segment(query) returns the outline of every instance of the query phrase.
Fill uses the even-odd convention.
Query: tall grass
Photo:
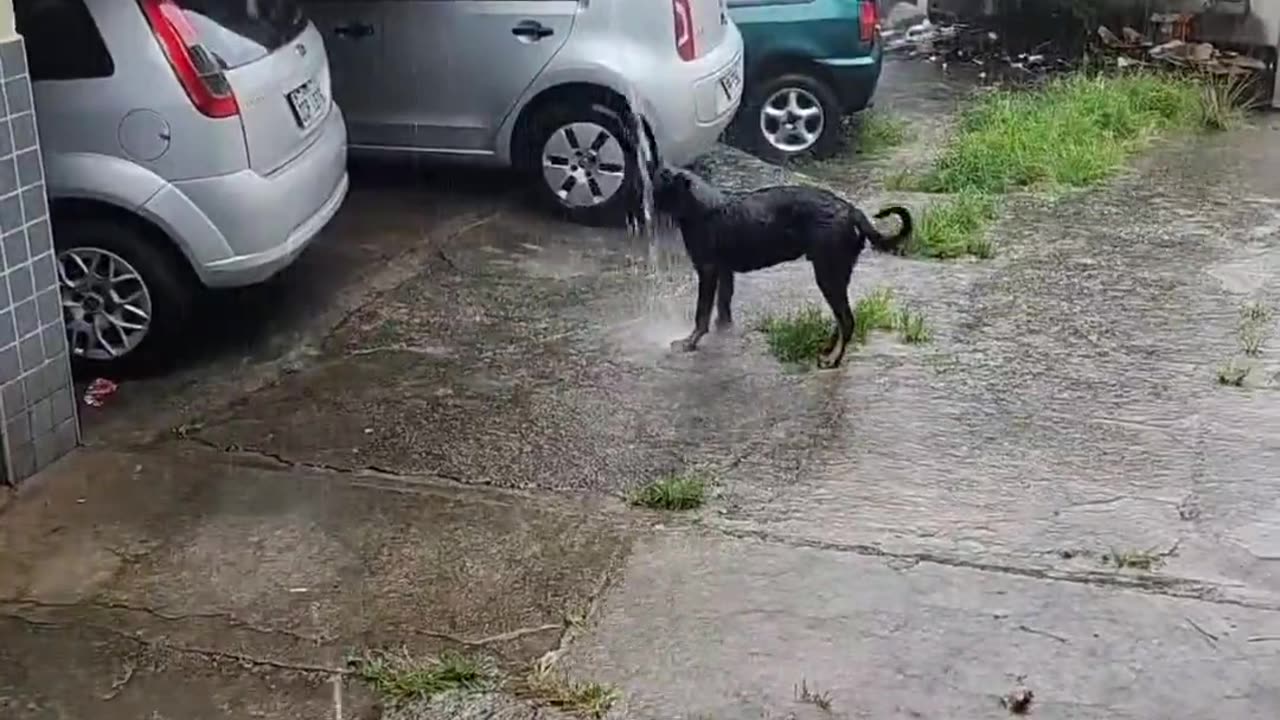
[[[919,179],[919,189],[931,192],[955,192],[1002,193],[1013,189],[1037,185],[1084,186],[1099,182],[1120,167],[1128,157],[1162,131],[1194,128],[1203,123],[1201,87],[1194,79],[1149,73],[1117,75],[1071,75],[1057,79],[1034,91],[1002,91],[983,96],[962,113],[958,131],[950,140],[932,169]]]

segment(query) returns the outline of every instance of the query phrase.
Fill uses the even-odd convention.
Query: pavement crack
[[[96,610],[110,612],[125,612],[145,615],[167,623],[180,623],[197,620],[216,620],[224,622],[231,626],[262,635],[286,636],[310,644],[317,644],[325,642],[324,638],[307,635],[290,630],[261,627],[244,621],[227,612],[168,613],[149,607],[117,602],[58,603],[35,600],[15,600],[3,603],[9,617],[27,617],[16,612],[24,609],[61,611],[78,610]]]
[[[517,629],[494,635],[477,639],[467,639],[452,634],[428,630],[414,631],[414,634],[438,639],[459,645],[477,648],[481,648],[491,645],[516,640],[533,635],[564,629],[564,624],[556,623]]]
[[[1157,575],[1070,571],[1048,568],[1026,567],[948,556],[930,552],[893,552],[873,545],[835,542],[785,535],[768,531],[707,525],[709,529],[731,538],[753,540],[792,547],[847,553],[884,559],[899,564],[909,562],[975,570],[1038,579],[1131,590],[1280,613],[1280,603],[1221,596],[1221,587],[1193,580]],[[1164,558],[1177,552],[1180,542],[1175,542],[1171,549],[1159,554]]]
[[[1024,632],[1049,638],[1064,644],[1069,644],[1069,639],[1065,637],[1046,631],[1033,628],[1024,624],[1023,625],[1019,625],[1017,629]]]

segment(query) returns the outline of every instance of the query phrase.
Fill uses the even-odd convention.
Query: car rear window
[[[199,36],[201,44],[216,57],[225,69],[236,68],[256,61],[268,55],[295,38],[305,29],[307,22],[298,0],[177,0],[176,4],[182,8],[187,19]]]

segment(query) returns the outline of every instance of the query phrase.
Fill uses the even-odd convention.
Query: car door
[[[395,144],[413,134],[412,123],[406,128],[401,118],[397,118],[390,104],[395,90],[385,67],[386,30],[385,17],[389,0],[305,0],[306,12],[323,37],[329,59],[333,97],[345,114],[350,146]]]
[[[407,52],[404,46],[422,45],[421,33],[415,44],[410,29],[432,28],[433,83],[416,82],[405,85],[404,93],[418,108],[418,147],[453,154],[492,154],[498,130],[516,102],[568,39],[580,0],[404,0],[398,4],[411,8],[416,18],[398,28],[407,35],[395,44],[392,54]]]

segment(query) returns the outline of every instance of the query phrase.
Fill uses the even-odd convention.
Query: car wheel
[[[763,158],[777,162],[803,157],[828,158],[840,148],[841,112],[838,98],[826,83],[806,74],[786,74],[763,83],[752,92],[747,107],[738,115],[741,123],[740,133],[744,135],[750,149]]]
[[[623,132],[621,119],[617,113],[598,103],[547,108],[535,121],[530,166],[535,169],[539,194],[545,204],[574,222],[590,225],[620,224],[625,218],[630,188],[636,185],[638,166],[628,133]]]
[[[112,218],[75,217],[55,220],[58,273],[69,350],[73,365],[80,372],[99,374],[120,374],[151,367],[162,361],[173,340],[187,327],[194,295],[193,277],[179,264],[181,259],[159,247],[140,225]]]

